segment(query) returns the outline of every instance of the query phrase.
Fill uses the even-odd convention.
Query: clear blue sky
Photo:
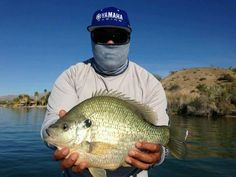
[[[220,67],[225,67],[236,66],[236,0],[139,0],[133,1],[129,0],[119,0],[115,1],[111,0],[87,0],[83,1],[77,0],[0,0],[0,95],[17,94],[25,93],[32,94],[36,91],[43,92],[44,89],[51,90],[53,83],[60,73],[71,65],[84,60],[92,56],[90,37],[86,29],[90,23],[93,12],[98,9],[109,6],[115,6],[126,10],[129,15],[130,20],[133,30],[131,42],[131,46],[129,58],[142,66],[151,72],[156,73],[163,77],[168,75],[170,71],[193,67],[207,67],[211,66]]]

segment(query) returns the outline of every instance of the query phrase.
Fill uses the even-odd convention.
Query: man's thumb
[[[61,118],[65,116],[66,112],[65,110],[60,110],[59,113],[59,117]]]

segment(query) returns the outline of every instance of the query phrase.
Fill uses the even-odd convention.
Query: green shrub
[[[195,90],[191,90],[190,93],[195,93],[196,91]]]
[[[207,88],[208,87],[204,84],[200,84],[196,86],[196,89],[200,91],[201,92],[206,92]]]
[[[191,103],[190,101],[189,105],[197,109],[200,109],[203,105],[202,100],[199,98],[194,99]]]
[[[168,89],[170,91],[175,91],[181,88],[180,87],[180,86],[176,84],[171,85]]]
[[[236,68],[231,68],[231,69],[236,75]]]
[[[206,78],[200,78],[199,81],[207,80],[206,79]]]
[[[218,81],[220,81],[233,82],[234,80],[234,78],[229,74],[222,74],[218,79]]]

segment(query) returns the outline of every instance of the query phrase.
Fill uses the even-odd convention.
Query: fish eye
[[[88,128],[92,125],[92,121],[89,119],[87,119],[83,121],[84,126],[83,124],[84,129],[85,128]]]
[[[67,131],[69,128],[68,124],[66,123],[65,122],[62,126],[62,129],[65,131]]]
[[[91,120],[90,119],[86,119],[85,122],[84,122],[86,127],[89,128],[92,124]]]

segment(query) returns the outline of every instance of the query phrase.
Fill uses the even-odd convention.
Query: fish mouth
[[[47,128],[45,131],[48,137],[55,138],[53,137],[57,136],[57,134],[55,130],[50,128]]]
[[[72,144],[70,143],[74,141],[73,138],[72,138],[67,141],[61,141],[56,138],[56,136],[54,136],[51,134],[52,135],[48,134],[50,135],[45,139],[47,143],[58,148],[59,147],[63,147],[61,146]]]
[[[48,141],[48,144],[55,147],[60,149],[60,148],[68,146],[68,144],[72,142],[72,140],[70,140],[66,142],[54,141]]]
[[[44,130],[46,131],[47,136],[50,136],[50,134],[48,129]]]

